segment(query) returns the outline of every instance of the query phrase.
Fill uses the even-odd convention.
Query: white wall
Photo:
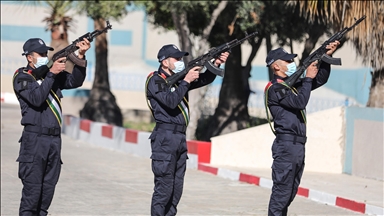
[[[344,134],[343,130],[344,120],[344,108],[339,107],[322,111],[307,116],[307,141],[306,146],[305,169],[307,171],[335,173],[342,173],[344,160],[344,139],[343,141]],[[212,165],[257,168],[270,168],[272,164],[272,158],[271,147],[274,139],[274,135],[271,130],[268,124],[264,124],[259,126],[211,138],[212,145],[211,162]]]

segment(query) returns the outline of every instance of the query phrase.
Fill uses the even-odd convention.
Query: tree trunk
[[[181,50],[189,53],[189,56],[184,57],[185,65],[194,58],[193,53],[193,48],[192,50],[193,45],[189,36],[190,32],[188,25],[187,16],[185,11],[177,11],[173,10],[171,13],[172,17],[178,37]],[[197,121],[194,120],[200,116],[199,110],[200,111],[196,105],[196,98],[198,98],[200,89],[189,92],[189,109],[191,114],[187,132],[186,135],[187,139],[195,139],[194,135],[197,125]]]
[[[110,90],[110,87],[108,73],[108,64],[107,60],[108,54],[108,46],[106,36],[106,34],[102,34],[95,38],[96,56],[95,72],[95,76],[89,99],[86,103],[84,107],[80,112],[80,117],[83,118],[98,122],[102,122],[118,126],[123,126],[123,119],[121,111],[117,104],[114,96]],[[105,20],[101,18],[94,21],[95,29],[101,29],[105,28]]]
[[[194,54],[196,54],[196,57],[201,55],[207,51],[208,51],[209,47],[208,39],[212,29],[218,17],[221,13],[226,7],[228,3],[227,1],[221,1],[213,12],[210,22],[204,29],[200,39],[197,45],[192,42],[191,35],[188,25],[187,15],[185,11],[179,11],[173,10],[171,11],[172,17],[179,39],[179,43],[181,47],[181,50],[189,52],[190,55],[184,58],[184,60],[186,63],[194,59]],[[198,125],[198,120],[200,117],[203,109],[201,105],[205,95],[207,91],[207,86],[200,88],[189,92],[189,109],[191,114],[190,118],[191,117],[186,135],[187,139],[196,139],[195,135]],[[196,53],[193,53],[193,48],[196,48]]]
[[[265,36],[266,42],[267,54],[268,56],[268,54],[272,49],[271,35],[268,33],[267,32]],[[268,74],[269,80],[272,80],[273,78],[273,72],[271,68],[269,66],[268,68]]]
[[[384,94],[383,96],[384,90],[384,68],[382,68],[371,73],[372,75],[371,87],[370,88],[369,98],[367,103],[367,107],[384,108]]]
[[[220,92],[218,108],[216,108],[215,113],[211,118],[200,139],[202,140],[209,141],[211,137],[221,134],[224,134],[246,128],[247,124],[249,121],[249,116],[247,106],[249,91],[246,93],[244,87],[245,85],[243,76],[247,74],[243,72],[243,68],[241,65],[241,46],[237,46],[232,49],[231,55],[227,59],[225,70],[225,75]]]
[[[173,21],[177,32],[179,41],[180,49],[189,53],[189,56],[185,57],[184,59],[188,61],[192,60],[193,56],[192,49],[192,45],[191,41],[189,37],[190,33],[188,25],[187,16],[185,11],[183,11],[179,12],[174,10],[171,12]]]
[[[176,27],[176,31],[178,35],[180,47],[181,50],[189,52],[189,56],[185,56],[184,60],[186,64],[194,58],[193,51],[193,45],[191,41],[187,18],[185,11],[180,12],[172,11],[172,18],[174,23]],[[191,114],[187,132],[186,135],[187,139],[191,140],[196,138],[195,133],[198,124],[198,120],[201,115],[201,108],[199,105],[206,91],[206,86],[189,92],[189,109]],[[198,49],[199,51],[196,55],[201,55],[204,51],[209,49],[205,48]],[[202,45],[201,41],[205,41],[204,45],[207,46],[208,42],[204,39],[201,39],[199,45]]]
[[[243,76],[242,77],[243,81],[242,79],[243,86],[244,84],[243,90],[246,95],[245,100],[247,105],[251,93],[256,93],[250,89],[249,80],[250,76],[251,78],[252,62],[258,51],[260,47],[263,40],[263,36],[259,36],[257,42],[256,42],[253,40],[251,40],[251,44],[252,48],[250,55],[245,66],[242,71]]]

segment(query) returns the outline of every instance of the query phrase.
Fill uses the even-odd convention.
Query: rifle
[[[229,51],[234,47],[239,45],[244,42],[244,41],[256,36],[257,32],[254,32],[248,35],[247,32],[245,37],[239,40],[235,39],[229,42],[223,44],[215,48],[213,48],[208,52],[194,59],[189,62],[188,62],[187,66],[184,70],[169,77],[165,80],[168,87],[170,87],[177,82],[185,77],[185,76],[193,67],[200,66],[205,66],[208,70],[214,74],[219,76],[224,77],[224,70],[215,66],[212,62],[211,60],[214,59],[218,58],[221,54],[222,53]]]
[[[287,78],[284,82],[290,87],[292,87],[305,71],[308,66],[313,62],[317,60],[319,61],[318,66],[320,65],[321,61],[323,61],[329,64],[336,65],[341,65],[341,59],[339,58],[333,58],[327,55],[326,53],[327,51],[326,46],[330,43],[336,41],[340,41],[343,37],[343,36],[366,18],[365,14],[364,16],[357,20],[355,22],[351,27],[346,27],[332,36],[326,41],[316,50],[312,53],[303,61],[302,66],[299,67],[297,71]]]
[[[52,66],[55,61],[60,58],[65,57],[70,57],[71,61],[73,61],[73,63],[77,65],[81,65],[85,67],[85,65],[81,60],[76,57],[72,57],[69,55],[74,55],[73,53],[80,48],[76,46],[77,43],[81,41],[85,38],[89,41],[92,42],[94,38],[103,33],[109,31],[107,30],[112,29],[112,25],[110,25],[109,21],[106,21],[106,25],[107,25],[104,29],[100,30],[96,30],[92,32],[87,33],[75,40],[71,44],[59,51],[54,54],[51,59],[48,63],[32,70],[32,74],[38,79],[42,77],[45,77],[46,74]]]

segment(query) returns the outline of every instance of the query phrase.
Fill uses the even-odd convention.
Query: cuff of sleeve
[[[180,85],[184,85],[188,87],[190,86],[190,83],[189,83],[184,80],[182,80],[180,84]]]
[[[305,82],[312,82],[313,79],[309,77],[306,77],[302,80]]]
[[[46,77],[53,78],[55,78],[56,74],[53,73],[49,71],[48,73],[47,71]]]

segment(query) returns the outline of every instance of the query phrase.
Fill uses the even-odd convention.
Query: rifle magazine
[[[210,72],[221,77],[224,77],[224,69],[218,67],[214,65],[211,61],[207,61],[204,65]]]
[[[68,57],[69,60],[76,65],[77,65],[81,67],[86,67],[87,65],[87,61],[83,59],[78,58],[76,54],[72,52],[72,53],[69,54]]]

